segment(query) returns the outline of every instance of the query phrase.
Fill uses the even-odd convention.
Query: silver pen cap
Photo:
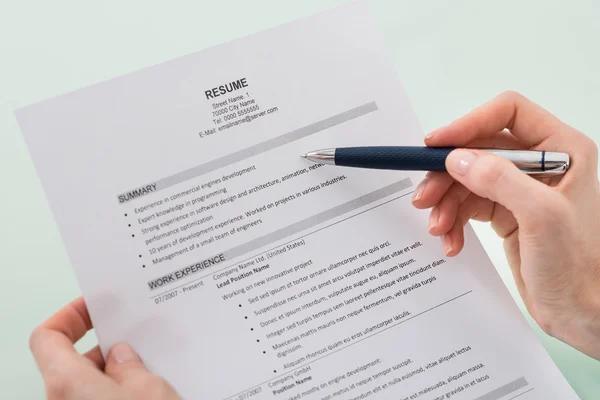
[[[541,151],[517,150],[492,150],[486,149],[485,151],[507,159],[512,162],[522,171],[529,175],[536,177],[550,177],[564,174],[568,169],[570,165],[570,159],[568,154],[564,153]]]

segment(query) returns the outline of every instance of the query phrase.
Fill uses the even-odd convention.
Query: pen
[[[370,147],[347,147],[326,149],[308,152],[301,157],[317,163],[341,166],[372,169],[422,171],[446,171],[445,164],[446,157],[456,148],[444,147],[383,146],[372,146]],[[520,150],[482,149],[477,149],[502,157],[512,162],[524,173],[538,177],[543,177],[561,175],[565,173],[569,167],[570,162],[569,155],[565,153],[541,151]]]

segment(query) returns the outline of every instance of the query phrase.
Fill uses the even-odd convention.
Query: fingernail
[[[439,207],[435,206],[432,210],[430,215],[429,222],[429,231],[430,231],[438,225],[439,219],[439,213],[440,215]]]
[[[116,345],[111,349],[109,358],[111,357],[118,363],[122,363],[132,361],[141,361],[139,355],[134,351],[132,347],[125,343],[121,343]]]
[[[444,234],[442,237],[442,241],[445,254],[448,255],[452,250],[453,249],[452,244],[452,240],[450,235],[448,234]]]
[[[466,175],[470,167],[475,161],[477,157],[476,154],[470,151],[462,150],[456,150],[452,151],[446,160],[446,166],[450,171],[462,176]]]
[[[418,201],[422,196],[424,192],[427,182],[427,178],[424,179],[419,183],[415,190],[412,200],[413,201]]]
[[[424,140],[426,141],[432,139],[436,134],[436,132],[434,131],[432,132],[431,132],[425,136]]]

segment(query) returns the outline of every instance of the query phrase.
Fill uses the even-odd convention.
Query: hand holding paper
[[[84,300],[80,297],[62,309],[35,330],[30,339],[30,347],[46,384],[46,394],[49,399],[73,400],[88,399],[121,399],[140,400],[152,398],[159,400],[176,400],[180,398],[167,382],[149,372],[133,349],[126,344],[118,344],[112,348],[105,364],[100,349],[96,347],[83,355],[78,354],[73,345],[92,328],[91,321]]]

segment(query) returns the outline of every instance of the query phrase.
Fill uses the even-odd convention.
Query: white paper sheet
[[[129,341],[152,371],[168,379],[185,399],[476,399],[573,399],[577,398],[525,322],[472,231],[467,231],[467,245],[460,257],[446,259],[439,241],[427,235],[427,213],[413,209],[410,197],[422,173],[360,170],[309,164],[298,155],[313,149],[357,145],[422,145],[422,131],[363,2],[353,4],[146,69],[18,110],[17,115],[87,302],[104,354],[116,342]]]

